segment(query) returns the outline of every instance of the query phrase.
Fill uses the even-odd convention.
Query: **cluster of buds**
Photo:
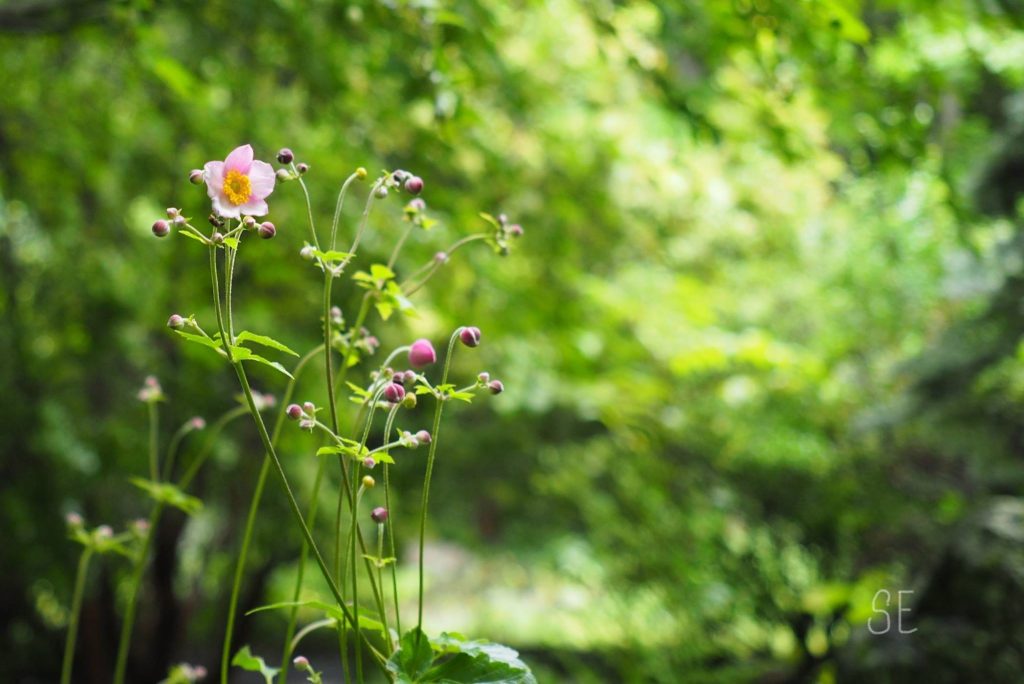
[[[289,148],[281,148],[277,154],[276,158],[278,162],[288,168],[281,168],[276,171],[276,177],[278,181],[287,182],[306,174],[309,170],[309,165],[304,162],[295,163],[295,153]]]
[[[379,181],[375,192],[377,197],[382,199],[388,195],[389,190],[404,191],[414,195],[418,195],[423,191],[424,183],[420,177],[402,169],[398,169],[386,175]]]
[[[492,224],[495,228],[495,233],[493,239],[498,252],[503,256],[509,254],[509,241],[522,236],[524,231],[521,225],[517,223],[510,223],[506,214],[502,213],[495,219],[491,217],[486,217]]]
[[[152,232],[157,237],[165,237],[170,233],[172,226],[180,228],[186,224],[189,219],[182,215],[181,210],[173,207],[166,208],[167,219],[159,219],[152,224]]]
[[[270,221],[257,222],[255,218],[249,215],[242,217],[241,222],[242,227],[248,231],[255,231],[262,239],[270,239],[276,236],[276,226]]]
[[[317,407],[311,402],[308,401],[301,405],[293,403],[287,407],[286,414],[290,419],[298,421],[300,428],[312,431],[316,424],[316,417]]]
[[[152,403],[162,401],[166,398],[156,377],[151,375],[145,378],[144,385],[137,393],[137,398],[144,403]]]
[[[361,357],[372,356],[380,346],[380,340],[365,327],[361,327],[356,331],[351,330],[342,332],[341,327],[343,319],[339,308],[336,316],[332,308],[331,320],[334,333],[332,337],[332,346],[341,353],[347,359],[353,351]]]
[[[499,380],[495,379],[491,379],[489,372],[481,372],[477,378],[477,386],[483,388],[487,388],[492,394],[496,395],[502,393],[504,390],[504,384]]]
[[[408,448],[414,449],[421,445],[429,444],[432,440],[431,434],[426,430],[420,430],[415,433],[404,431],[400,432],[399,437],[399,442],[401,446]]]

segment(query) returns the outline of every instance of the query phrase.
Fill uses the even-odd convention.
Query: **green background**
[[[430,630],[455,629],[514,645],[545,682],[1020,681],[1024,674],[1024,370],[1018,345],[1024,328],[1024,247],[1018,201],[1024,186],[1024,4],[876,0],[652,2],[476,0],[393,2],[19,0],[0,3],[0,633],[0,680],[54,682],[78,549],[65,538],[65,512],[119,528],[148,509],[128,478],[146,473],[146,412],[134,394],[147,374],[157,375],[170,399],[161,416],[164,436],[193,414],[212,420],[234,403],[235,379],[212,355],[181,344],[162,325],[172,311],[211,318],[204,251],[187,239],[154,240],[148,226],[172,204],[203,220],[209,204],[186,173],[248,141],[264,160],[286,145],[312,166],[308,179],[318,217],[330,216],[337,186],[356,166],[410,169],[425,178],[424,197],[440,225],[412,239],[396,269],[407,273],[453,240],[484,228],[477,212],[505,212],[526,229],[508,257],[467,247],[416,296],[417,316],[369,323],[387,349],[425,335],[441,346],[454,326],[478,325],[485,344],[456,358],[455,373],[468,380],[485,368],[505,382],[505,394],[449,412],[435,482],[431,543],[439,555],[429,594]],[[195,490],[207,507],[192,520],[170,515],[159,531],[156,562],[144,591],[131,670],[137,681],[157,681],[173,662],[216,662],[233,559],[261,454],[252,425],[239,420],[221,442]],[[299,188],[291,182],[270,197],[278,238],[243,249],[235,290],[241,324],[305,351],[317,343],[320,278],[297,254],[308,234]],[[76,674],[82,682],[109,681],[126,563],[110,556],[90,576]],[[270,487],[243,596],[245,608],[287,596],[298,548],[280,491]],[[401,229],[401,200],[391,198],[374,216],[358,264],[385,259]],[[284,441],[286,467],[308,498],[316,441],[292,429]],[[284,617],[268,614],[243,620],[238,641],[276,658]],[[421,470],[410,468],[395,477],[410,510]],[[281,395],[281,376],[254,369],[258,389]],[[881,589],[892,593],[890,634],[871,635],[883,623]],[[359,292],[346,285],[336,299],[351,317]],[[341,242],[351,237],[358,202],[351,202]],[[903,590],[904,630],[896,633],[897,592]],[[412,515],[398,523],[407,543],[415,540]],[[298,391],[317,396],[315,378]]]

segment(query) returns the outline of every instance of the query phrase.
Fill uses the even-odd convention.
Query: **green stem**
[[[61,684],[70,684],[79,622],[89,564],[93,551],[91,547],[85,547],[80,557],[77,569],[66,643],[64,653],[62,667]]]
[[[234,572],[234,579],[230,596],[225,634],[221,656],[221,683],[226,684],[229,672],[233,633],[240,593],[241,584],[255,523],[257,517],[270,467],[270,456],[265,456],[259,473],[247,516],[241,545]],[[271,443],[276,445],[297,380],[306,364],[322,350],[319,345],[299,360],[285,391],[276,420]]]
[[[158,411],[155,400],[147,402],[149,418],[149,459],[150,477],[153,482],[159,481],[158,458]]]
[[[126,672],[127,660],[142,579],[152,542],[164,505],[163,501],[155,503],[150,515],[148,527],[144,538],[143,545],[135,559],[131,576],[129,600],[121,630],[114,679],[114,684],[123,684]]]
[[[165,461],[162,468],[161,477],[162,482],[170,480],[172,473],[174,460],[181,442],[184,437],[192,428],[192,419],[189,419],[175,432],[170,441],[165,456]]]
[[[394,512],[392,506],[390,490],[389,464],[383,463],[383,473],[385,500],[385,507],[388,512],[388,516],[386,520],[387,532],[389,540],[389,556],[395,559],[391,564],[391,570],[396,630],[401,634],[401,628],[397,582],[397,558],[395,548],[394,529],[393,522]],[[390,433],[394,418],[400,406],[396,405],[389,414],[385,428],[385,440]],[[379,549],[378,558],[382,558],[382,538],[378,542]],[[380,577],[378,583],[382,585]],[[378,566],[378,575],[381,570]]]
[[[419,537],[418,580],[419,584],[418,595],[417,640],[422,632],[422,625],[424,594],[424,560],[426,519],[428,509],[430,485],[439,437],[440,422],[444,403],[443,395],[437,396],[432,430],[422,497]],[[441,381],[441,385],[446,384],[455,343],[458,338],[462,328],[458,328],[451,336],[448,347]]]
[[[234,361],[229,345],[225,350],[228,359],[235,371],[264,448],[273,465],[287,499],[294,518],[311,550],[332,595],[337,602],[347,621],[354,626],[356,623],[341,594],[305,521],[264,422],[256,406],[246,373],[240,361]],[[222,337],[226,337],[224,318],[220,305],[218,276],[216,262],[216,246],[210,246],[210,266],[216,313]],[[378,662],[383,667],[384,657],[369,644],[370,651],[377,657]]]
[[[358,178],[358,173],[353,173],[346,179],[341,188],[337,200],[331,228],[331,238],[329,246],[329,250],[334,250],[336,246],[337,229],[339,224],[342,208],[349,185]]]
[[[402,282],[400,286],[406,296],[409,296],[422,287],[433,275],[442,263],[432,259],[415,271]],[[478,233],[463,238],[457,241],[450,247],[445,252],[449,258],[456,251],[465,245],[478,240],[486,239],[491,236],[485,233]],[[416,283],[414,287],[407,291],[406,288],[424,272],[427,272],[420,282]]]
[[[316,233],[309,192],[302,178],[298,174],[297,170],[294,164],[292,164],[292,169],[296,176],[303,193],[305,200],[308,221],[314,246],[315,246],[317,250],[321,250]]]

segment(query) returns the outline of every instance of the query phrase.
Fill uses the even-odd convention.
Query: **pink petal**
[[[211,161],[204,164],[204,180],[208,189],[208,194],[210,198],[214,198],[222,191],[224,182],[224,163],[219,161]]]
[[[253,147],[247,144],[236,148],[229,154],[224,163],[226,171],[236,170],[244,174],[248,174],[254,157]]]
[[[226,218],[240,218],[241,212],[245,205],[241,207],[232,205],[230,201],[221,193],[217,193],[211,196],[214,211],[220,216]]]
[[[246,215],[255,216],[263,216],[268,214],[269,210],[267,203],[262,199],[251,196],[248,202],[236,208],[236,211]]]
[[[275,187],[276,177],[273,167],[269,163],[258,161],[253,161],[249,173],[249,177],[251,185],[251,195],[250,200],[254,198],[260,200],[264,199],[272,193]]]

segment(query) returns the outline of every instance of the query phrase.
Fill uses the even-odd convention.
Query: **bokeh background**
[[[476,212],[506,212],[526,228],[509,257],[467,248],[416,297],[417,317],[369,326],[389,348],[424,334],[439,344],[457,324],[479,325],[486,342],[455,365],[466,378],[485,368],[506,382],[506,394],[448,414],[434,493],[429,627],[483,636],[518,647],[543,682],[1017,682],[1024,678],[1024,367],[1024,247],[1019,200],[1024,188],[1024,2],[907,0],[519,1],[9,0],[0,11],[0,681],[55,682],[78,549],[65,536],[67,511],[119,528],[148,509],[129,477],[145,474],[146,412],[133,396],[147,374],[158,375],[170,399],[161,416],[164,435],[196,413],[211,420],[234,404],[235,378],[212,355],[181,345],[162,325],[171,311],[210,317],[204,255],[190,240],[154,240],[148,228],[169,204],[201,217],[208,209],[203,190],[187,184],[187,172],[247,141],[266,159],[285,144],[313,167],[308,178],[318,215],[329,217],[337,185],[354,167],[412,169],[426,180],[425,198],[441,225],[411,241],[397,269],[409,271],[452,240],[483,228]],[[228,430],[194,492],[207,504],[197,517],[167,516],[144,593],[131,669],[137,682],[156,682],[174,662],[217,663],[231,569],[261,454],[252,425],[240,420]],[[279,238],[243,249],[235,290],[243,324],[304,350],[317,344],[320,279],[297,255],[306,235],[300,189],[289,183],[271,198]],[[76,673],[82,682],[109,681],[127,565],[110,556],[90,576]],[[287,597],[299,546],[278,488],[270,486],[243,597],[245,608]],[[401,202],[391,199],[373,220],[361,259],[385,258],[400,229]],[[269,612],[242,621],[237,641],[276,655],[285,617]],[[308,497],[314,440],[293,430],[284,443],[288,471]],[[892,592],[890,633],[872,635],[867,620],[882,624],[880,590]],[[281,395],[282,377],[254,369],[258,389]],[[411,502],[420,472],[412,470],[397,483]],[[897,591],[904,591],[904,631],[895,630]],[[359,293],[347,288],[337,299],[351,313]],[[399,530],[412,542],[412,517]],[[298,392],[320,393],[313,379]]]

